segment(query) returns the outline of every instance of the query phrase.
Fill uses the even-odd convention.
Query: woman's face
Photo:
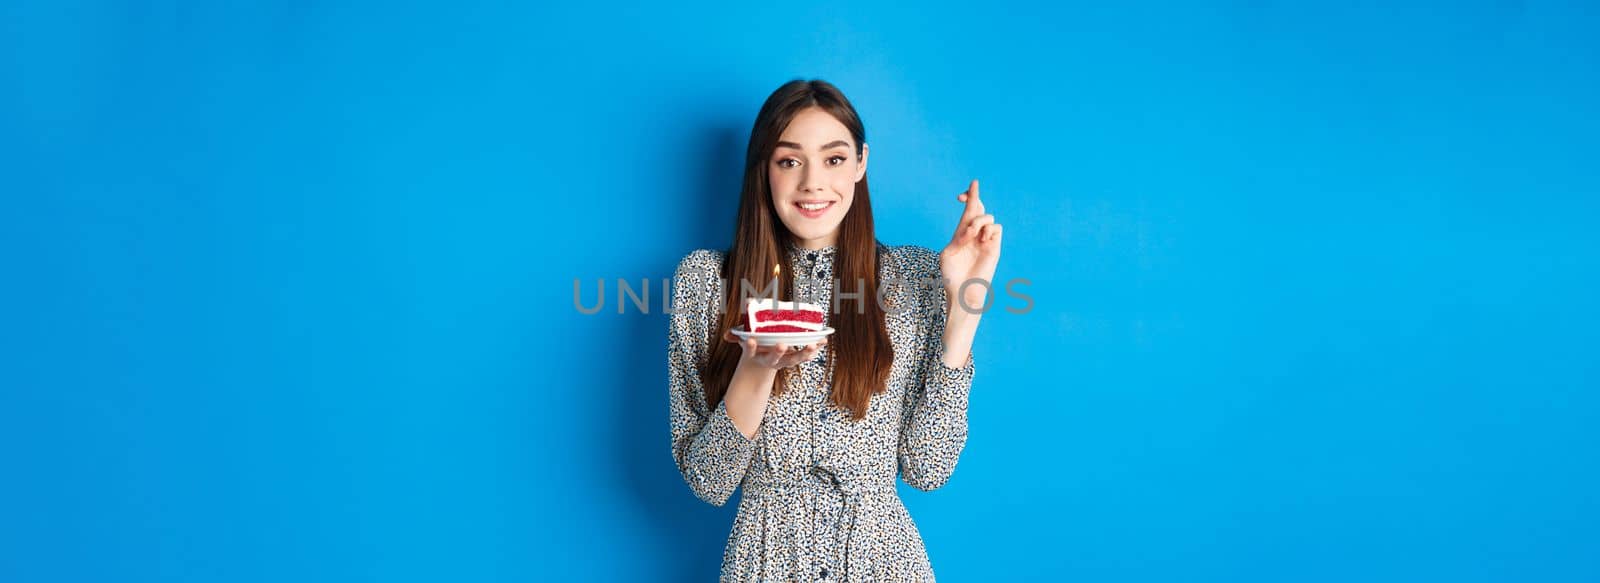
[[[855,155],[855,145],[849,129],[824,110],[813,106],[798,113],[781,135],[777,147],[768,163],[768,177],[774,205],[781,220],[802,247],[814,249],[836,244],[839,225],[853,203],[854,185],[865,176],[868,149],[863,144],[860,158]]]

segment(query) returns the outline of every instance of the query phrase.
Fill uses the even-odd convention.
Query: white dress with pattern
[[[723,403],[708,411],[700,378],[717,318],[709,298],[721,298],[723,252],[694,250],[677,266],[669,331],[669,405],[673,456],[688,485],[701,500],[720,506],[742,485],[743,494],[725,549],[721,573],[722,581],[934,581],[933,573],[920,534],[894,488],[897,476],[913,487],[929,492],[949,480],[967,438],[967,408],[974,367],[971,357],[961,369],[946,367],[938,354],[948,309],[936,252],[919,246],[879,246],[880,280],[913,282],[888,287],[886,323],[896,352],[886,391],[872,397],[867,417],[859,422],[825,401],[832,381],[826,352],[800,366],[787,391],[771,399],[754,439],[747,438],[734,426]],[[787,246],[790,272],[797,274],[795,296],[831,306],[834,248],[808,250]]]

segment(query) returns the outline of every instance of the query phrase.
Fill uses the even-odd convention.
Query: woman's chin
[[[814,228],[798,229],[791,229],[790,231],[797,241],[812,241],[822,239],[826,237],[837,229],[838,225],[834,225],[832,229],[823,230]]]

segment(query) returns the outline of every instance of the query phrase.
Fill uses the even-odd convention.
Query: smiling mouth
[[[835,203],[831,201],[827,202],[813,203],[794,203],[795,208],[799,209],[802,213],[810,215],[819,214],[831,208]]]

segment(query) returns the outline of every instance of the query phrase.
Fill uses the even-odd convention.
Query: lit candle
[[[775,304],[778,300],[780,295],[779,288],[779,278],[781,270],[781,266],[779,264],[775,264],[773,270],[773,278],[769,285],[775,294],[772,299]]]

